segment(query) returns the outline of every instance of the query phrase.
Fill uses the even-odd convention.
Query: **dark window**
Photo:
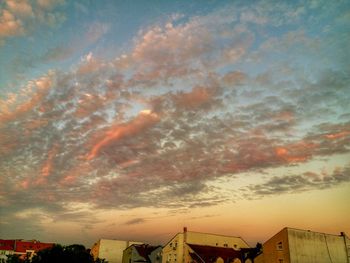
[[[283,244],[281,240],[280,242],[278,242],[276,246],[277,250],[283,250]]]

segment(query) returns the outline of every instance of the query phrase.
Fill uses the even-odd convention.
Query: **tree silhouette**
[[[38,252],[33,258],[31,262],[34,263],[63,263],[61,262],[68,263],[95,263],[94,259],[87,249],[83,245],[73,244],[75,245],[63,246],[59,245],[55,245],[51,248],[45,249]],[[98,262],[104,262],[103,260]]]
[[[22,263],[25,262],[21,259],[20,259],[19,255],[13,254],[11,255],[7,255],[7,257],[6,262],[9,263]]]
[[[83,245],[76,244],[65,246],[60,245],[56,243],[53,247],[45,249],[39,251],[33,256],[32,260],[26,259],[21,259],[19,255],[8,255],[7,258],[6,263],[109,263],[104,259],[98,259],[94,260],[92,255],[90,254],[90,250],[85,248]]]

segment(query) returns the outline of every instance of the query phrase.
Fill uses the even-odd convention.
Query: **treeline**
[[[76,245],[78,244],[64,246],[57,244],[52,247],[37,252],[32,258],[33,259],[27,258],[23,258],[18,255],[8,255],[6,263],[67,263],[109,263],[103,259],[94,260],[93,256],[90,253],[90,249],[86,249],[83,245]]]

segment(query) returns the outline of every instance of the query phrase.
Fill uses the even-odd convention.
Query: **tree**
[[[246,251],[245,255],[244,256],[244,260],[249,259],[253,262],[256,257],[262,253],[262,244],[258,242],[254,248],[245,249]]]
[[[75,245],[63,246],[59,245],[55,245],[51,248],[39,251],[36,256],[33,257],[32,263],[63,263],[61,262],[68,263],[95,263],[92,256],[86,248],[82,245],[74,244]],[[108,263],[104,261],[100,261],[98,262],[103,263],[101,262]]]
[[[21,259],[20,259],[19,255],[13,254],[11,255],[7,255],[7,259],[6,262],[9,263],[22,263],[25,262]]]

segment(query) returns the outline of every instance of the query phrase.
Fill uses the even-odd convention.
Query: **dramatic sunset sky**
[[[258,241],[263,242],[285,226],[336,234],[342,231],[350,234],[350,0],[280,1],[186,1],[0,0],[0,238],[24,238],[65,244],[80,243],[90,246],[100,238],[129,239],[163,244],[186,225],[188,230],[240,236],[253,245]]]

